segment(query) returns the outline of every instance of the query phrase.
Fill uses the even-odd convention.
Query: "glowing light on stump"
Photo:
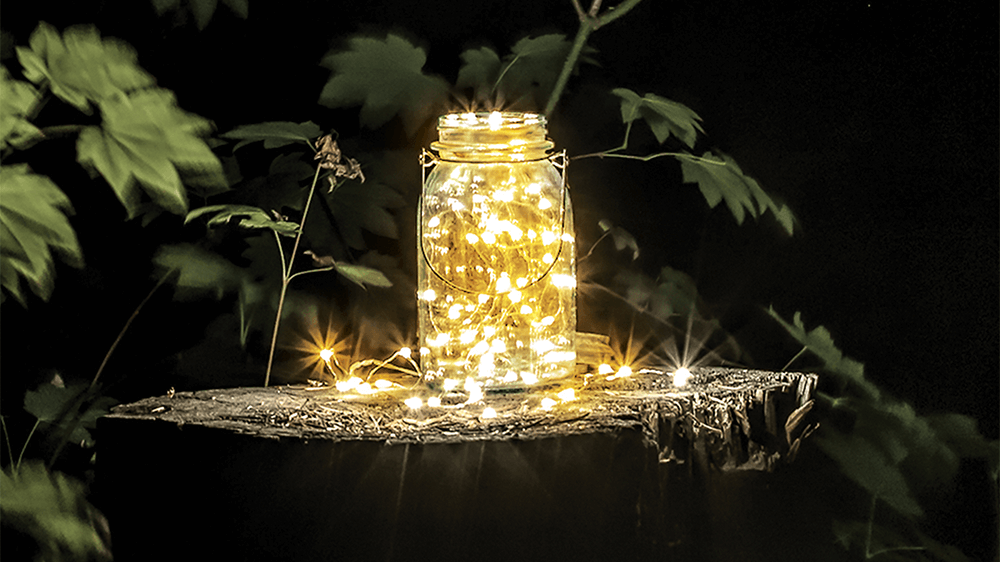
[[[445,114],[438,122],[439,140],[430,145],[437,155],[426,153],[422,164],[426,172],[419,216],[418,303],[421,370],[425,381],[446,390],[461,385],[468,391],[470,378],[480,388],[523,386],[572,374],[575,367],[576,286],[573,212],[565,182],[565,155],[549,155],[554,145],[546,136],[545,117],[532,113],[492,113]]]

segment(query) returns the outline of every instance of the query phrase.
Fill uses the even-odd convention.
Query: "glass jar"
[[[554,145],[547,137],[545,117],[534,113],[490,113],[445,114],[438,121],[439,138],[422,160],[425,174],[418,219],[418,309],[421,371],[427,383],[444,387],[517,388],[572,374],[575,369],[576,283],[573,212],[565,179],[565,154],[549,154]]]

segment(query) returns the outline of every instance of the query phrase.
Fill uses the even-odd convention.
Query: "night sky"
[[[770,304],[786,318],[801,310],[808,327],[827,325],[843,352],[865,363],[868,377],[923,412],[954,411],[974,416],[990,438],[998,435],[998,99],[996,7],[975,8],[964,2],[826,1],[801,4],[645,1],[629,14],[590,36],[600,66],[584,66],[550,121],[550,134],[571,156],[617,146],[623,133],[612,87],[662,95],[688,105],[702,116],[707,134],[704,144],[728,152],[767,190],[790,206],[799,220],[795,236],[788,238],[769,215],[738,227],[724,205],[710,211],[694,186],[681,185],[676,164],[584,160],[571,168],[579,231],[593,241],[597,219],[607,218],[634,234],[643,252],[638,265],[652,275],[665,264],[689,272],[722,324],[756,350],[757,368],[779,369],[798,349],[762,311]],[[219,130],[268,120],[313,121],[346,137],[363,134],[354,111],[325,109],[315,103],[329,73],[317,63],[350,34],[400,32],[428,50],[427,70],[454,81],[462,49],[487,44],[502,54],[523,35],[559,32],[572,36],[578,25],[570,1],[439,2],[251,2],[248,20],[237,19],[223,5],[203,32],[179,16],[156,17],[148,2],[101,2],[33,2],[5,3],[1,27],[21,46],[40,19],[61,28],[74,23],[96,23],[103,35],[122,38],[137,48],[140,64],[176,93],[181,107],[215,121]],[[139,227],[123,225],[109,193],[80,192],[69,185],[83,248],[91,267],[84,275],[61,267],[52,306],[36,302],[26,315],[13,300],[3,304],[4,385],[26,361],[63,368],[62,348],[89,373],[148,286],[148,249],[121,232],[140,233]],[[428,128],[410,140],[390,126],[385,143],[415,154],[434,137]],[[647,128],[635,127],[635,151],[656,149]],[[72,145],[52,147],[51,156],[73,160]],[[90,308],[68,307],[74,298],[91,301]],[[802,359],[798,369],[817,365]]]

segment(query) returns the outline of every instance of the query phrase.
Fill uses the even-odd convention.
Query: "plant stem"
[[[595,14],[599,9],[599,1],[593,4],[589,13],[580,18],[580,25],[571,50],[565,62],[544,110],[545,116],[551,116],[562,94],[589,36],[592,32],[624,15],[642,0],[624,0],[620,5],[610,8],[600,15]],[[578,2],[573,2],[578,15],[582,12]]]
[[[784,372],[804,353],[808,350],[808,346],[803,346],[803,348],[798,352],[782,367],[781,371]]]
[[[125,334],[141,310],[154,294],[177,269],[175,268],[170,270],[165,274],[161,278],[140,303],[133,312],[106,353],[90,385],[90,390],[94,389],[100,376],[105,368],[111,356],[123,338]]]
[[[282,285],[278,303],[265,376],[264,387],[268,387],[273,364],[284,301],[286,296],[288,285],[293,277],[292,273],[295,257],[298,251],[304,228],[321,170],[321,165],[317,165],[316,170],[302,214],[292,251],[286,262],[282,248],[279,235],[275,232],[276,241],[282,257]]]
[[[14,468],[13,472],[16,473],[18,472],[22,461],[23,456],[33,434],[39,425],[41,421],[40,419],[36,419],[36,421],[31,430],[23,445]]]

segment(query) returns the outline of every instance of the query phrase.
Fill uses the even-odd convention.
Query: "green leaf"
[[[904,515],[911,516],[921,515],[923,511],[914,497],[907,482],[899,468],[898,461],[887,457],[883,451],[868,440],[854,433],[847,434],[828,429],[817,435],[817,445],[838,464],[845,475]]]
[[[511,54],[504,58],[505,63],[500,75],[496,80],[497,86],[509,101],[525,95],[534,95],[536,103],[544,104],[552,90],[572,47],[572,42],[567,40],[564,34],[549,34],[536,37],[527,37],[517,42],[511,49]],[[581,55],[581,61],[588,61],[587,55],[595,53],[596,49],[585,47]]]
[[[118,101],[101,103],[102,124],[101,128],[90,126],[81,132],[77,145],[78,161],[103,176],[112,187],[132,219],[136,214],[142,199],[136,187],[137,181],[156,204],[175,214],[187,213],[187,197],[181,177],[181,170],[199,184],[221,188],[227,187],[221,163],[200,136],[210,130],[210,122],[177,108],[172,92],[161,89],[147,89],[135,93]]]
[[[218,0],[185,0],[186,8],[190,10],[195,18],[195,22],[199,30],[203,30],[210,22],[217,9]],[[158,15],[162,15],[167,12],[181,9],[181,0],[150,0]],[[245,20],[248,16],[248,0],[221,0],[234,14]]]
[[[0,167],[0,269],[2,286],[24,305],[26,301],[20,290],[19,280],[22,276],[36,295],[47,301],[53,289],[55,275],[52,250],[56,251],[64,261],[75,267],[82,267],[83,259],[76,235],[66,215],[73,212],[69,200],[48,177],[30,173],[27,164]]]
[[[758,184],[754,179],[744,174],[734,160],[723,153],[720,157],[706,151],[700,158],[689,156],[679,157],[684,183],[697,183],[703,195],[712,209],[723,200],[740,225],[748,212],[755,218],[769,209],[789,234],[793,233],[794,216],[786,205],[778,205]]]
[[[614,225],[608,219],[602,219],[598,224],[601,229],[612,237],[616,250],[621,251],[627,248],[632,250],[632,257],[633,261],[639,258],[640,251],[637,242],[633,235],[621,228]]]
[[[310,140],[322,136],[322,131],[314,122],[308,121],[303,123],[296,124],[291,122],[266,122],[257,124],[241,126],[219,136],[228,139],[241,140],[234,146],[233,151],[253,142],[263,141],[265,149],[277,148],[300,142],[308,145]]]
[[[246,271],[219,255],[190,244],[162,246],[153,258],[154,263],[163,269],[172,270],[176,269],[179,273],[175,283],[180,291],[177,297],[186,298],[191,294],[198,295],[207,292],[212,293],[216,299],[220,299],[226,292],[240,289],[247,278]]]
[[[41,133],[28,119],[40,98],[35,88],[26,82],[10,79],[9,74],[6,67],[0,66],[0,150],[5,150],[9,145],[18,148],[24,148],[28,146],[34,141],[41,138]]]
[[[395,191],[384,184],[372,180],[362,183],[355,181],[347,181],[327,196],[339,231],[349,246],[356,249],[362,249],[366,247],[361,230],[367,230],[381,236],[394,239],[398,238],[399,234],[396,220],[388,209],[398,208],[405,205],[403,198]]]
[[[94,26],[78,26],[68,28],[61,38],[55,27],[43,22],[38,26],[29,39],[29,48],[17,47],[17,56],[23,67],[25,78],[37,84],[47,82],[53,94],[84,112],[90,114],[92,102],[100,102],[120,99],[131,92],[155,85],[154,78],[138,66],[135,51],[126,43],[113,39],[102,39]]]
[[[398,36],[390,34],[384,40],[365,37],[350,38],[348,50],[327,55],[321,64],[334,71],[319,97],[319,104],[333,108],[362,105],[360,116],[361,125],[376,128],[384,124],[397,114],[401,116],[407,132],[411,136],[437,109],[447,98],[449,87],[442,79],[424,74],[422,69],[427,59],[424,51]]]
[[[204,215],[214,215],[208,222],[208,226],[213,227],[233,223],[236,218],[235,224],[241,227],[253,230],[268,229],[285,236],[295,236],[299,224],[281,219],[277,219],[261,208],[244,205],[214,205],[199,208],[189,213],[185,219],[185,224]]]
[[[5,525],[9,525],[34,538],[41,551],[39,559],[52,560],[63,559],[66,555],[75,560],[88,560],[93,558],[110,559],[110,553],[91,521],[89,514],[98,512],[86,501],[86,490],[82,483],[59,472],[50,473],[41,462],[26,463],[16,473],[0,472],[0,507],[3,513]]]
[[[617,274],[614,279],[615,284],[622,286],[626,300],[636,308],[664,321],[675,316],[690,316],[696,312],[695,308],[699,297],[693,279],[685,273],[665,266],[656,280],[652,279],[641,272],[623,271]]]
[[[824,326],[819,326],[811,331],[807,331],[801,318],[801,312],[795,312],[792,323],[786,322],[772,307],[768,308],[768,313],[784,327],[792,337],[823,361],[826,370],[853,384],[861,392],[863,396],[874,401],[879,400],[881,394],[878,388],[864,377],[863,364],[844,355],[836,346],[829,331]]]
[[[492,92],[501,68],[501,61],[497,53],[487,46],[476,49],[469,49],[463,52],[460,57],[463,63],[458,74],[456,85],[459,89],[473,88],[476,97],[481,99],[489,97]]]
[[[382,272],[376,269],[354,264],[336,263],[334,266],[338,273],[342,275],[351,281],[361,286],[370,285],[378,287],[392,287],[392,282]]]
[[[628,124],[638,118],[643,118],[649,125],[658,141],[662,144],[671,134],[682,141],[690,148],[694,147],[698,132],[705,133],[700,123],[701,119],[694,111],[681,104],[653,94],[647,94],[640,98],[638,94],[626,88],[616,88],[611,93],[621,98],[621,111],[623,123]]]
[[[64,387],[60,379],[56,378],[52,382],[40,385],[37,390],[25,392],[24,408],[42,423],[54,425],[58,428],[56,438],[68,432],[67,441],[89,447],[93,445],[93,439],[90,433],[96,426],[97,419],[106,414],[116,401],[108,397],[98,397],[91,400],[89,385],[83,383]]]

